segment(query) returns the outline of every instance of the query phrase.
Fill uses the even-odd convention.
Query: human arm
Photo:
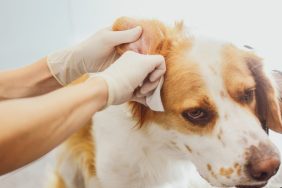
[[[42,96],[31,98],[10,100],[4,101],[0,103],[0,174],[6,173],[22,166],[40,157],[58,145],[87,122],[93,114],[104,106],[107,100],[107,88],[105,83],[102,79],[94,78],[80,84],[63,88]]]
[[[81,42],[69,48],[57,51],[38,61],[30,65],[18,69],[0,72],[0,100],[35,96],[47,93],[66,85],[86,73],[91,72],[97,72],[102,71],[115,61],[117,57],[115,53],[115,46],[125,43],[134,42],[139,38],[142,31],[141,27],[137,27],[132,29],[123,31],[112,31],[109,27],[98,32]]]
[[[157,55],[143,55],[132,52],[125,52],[114,64],[104,71],[98,74],[91,75],[87,81],[73,86],[69,86],[44,95],[32,98],[8,100],[0,103],[0,175],[20,167],[38,158],[46,153],[59,144],[69,136],[84,125],[90,119],[93,114],[107,105],[120,104],[138,97],[134,91],[142,93],[139,99],[143,99],[146,94],[153,90],[156,84],[165,71],[164,58]],[[142,83],[144,84],[136,90],[136,89]]]
[[[51,73],[47,65],[47,58],[43,58],[30,65],[20,68],[14,70],[4,71],[0,72],[0,101],[3,100],[17,98],[30,97],[40,95],[54,90],[63,87],[56,80]]]

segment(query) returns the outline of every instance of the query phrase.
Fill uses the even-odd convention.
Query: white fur
[[[123,188],[127,187],[142,188],[180,188],[195,187],[190,185],[196,185],[197,183],[194,178],[195,177],[194,173],[188,173],[191,171],[195,172],[192,164],[188,161],[186,157],[173,150],[168,140],[174,140],[177,133],[173,131],[169,132],[163,130],[156,125],[151,125],[148,133],[141,132],[135,127],[135,123],[128,114],[126,105],[117,106],[111,107],[102,112],[96,114],[94,121],[94,133],[96,138],[97,152],[97,175],[101,182],[102,188]],[[106,118],[110,121],[105,122]],[[112,114],[110,118],[108,114]],[[207,186],[209,185],[203,181]]]

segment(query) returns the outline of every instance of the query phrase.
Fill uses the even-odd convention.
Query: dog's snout
[[[250,162],[247,167],[248,172],[250,176],[254,179],[258,181],[265,181],[269,179],[274,175],[275,175],[279,168],[280,162],[281,161],[277,158],[275,157],[260,161],[250,161]]]
[[[248,172],[249,176],[255,180],[260,181],[266,181],[276,174],[279,168],[280,164],[280,159],[278,154],[269,149],[265,147],[260,147],[258,148],[253,146],[250,148],[251,152],[249,154],[249,159],[246,167]]]

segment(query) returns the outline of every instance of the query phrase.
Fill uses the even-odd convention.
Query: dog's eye
[[[211,120],[212,116],[210,112],[204,109],[200,108],[191,108],[193,109],[189,109],[183,112],[182,111],[182,116],[187,120],[193,123],[194,124],[204,125],[208,123]]]
[[[253,101],[255,94],[255,89],[249,89],[245,90],[242,96],[240,96],[239,101],[240,99],[241,103],[249,104],[250,103]]]

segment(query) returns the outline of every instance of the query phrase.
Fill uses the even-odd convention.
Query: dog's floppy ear
[[[169,37],[169,31],[167,27],[162,23],[160,21],[154,20],[141,20],[125,17],[121,17],[116,20],[113,25],[112,28],[114,31],[118,31],[125,30],[133,28],[137,26],[141,26],[142,28],[142,33],[140,38],[136,41],[132,43],[128,44],[123,44],[116,47],[117,52],[118,52],[120,56],[121,54],[128,50],[134,51],[143,54],[160,54],[166,57],[166,56],[171,45],[171,41]]]
[[[251,58],[247,58],[247,63],[250,70],[255,80],[256,84],[256,93],[257,109],[257,113],[258,117],[262,123],[266,123],[266,126],[273,130],[277,132],[282,133],[282,128],[281,103],[279,104],[280,101],[278,93],[275,89],[275,83],[270,80],[270,79],[265,73],[263,69],[263,65],[260,59],[253,57],[249,57]]]
[[[276,83],[278,89],[279,97],[279,103],[281,114],[281,118],[282,116],[282,72],[278,71],[273,71],[272,75],[273,75],[275,83]]]

